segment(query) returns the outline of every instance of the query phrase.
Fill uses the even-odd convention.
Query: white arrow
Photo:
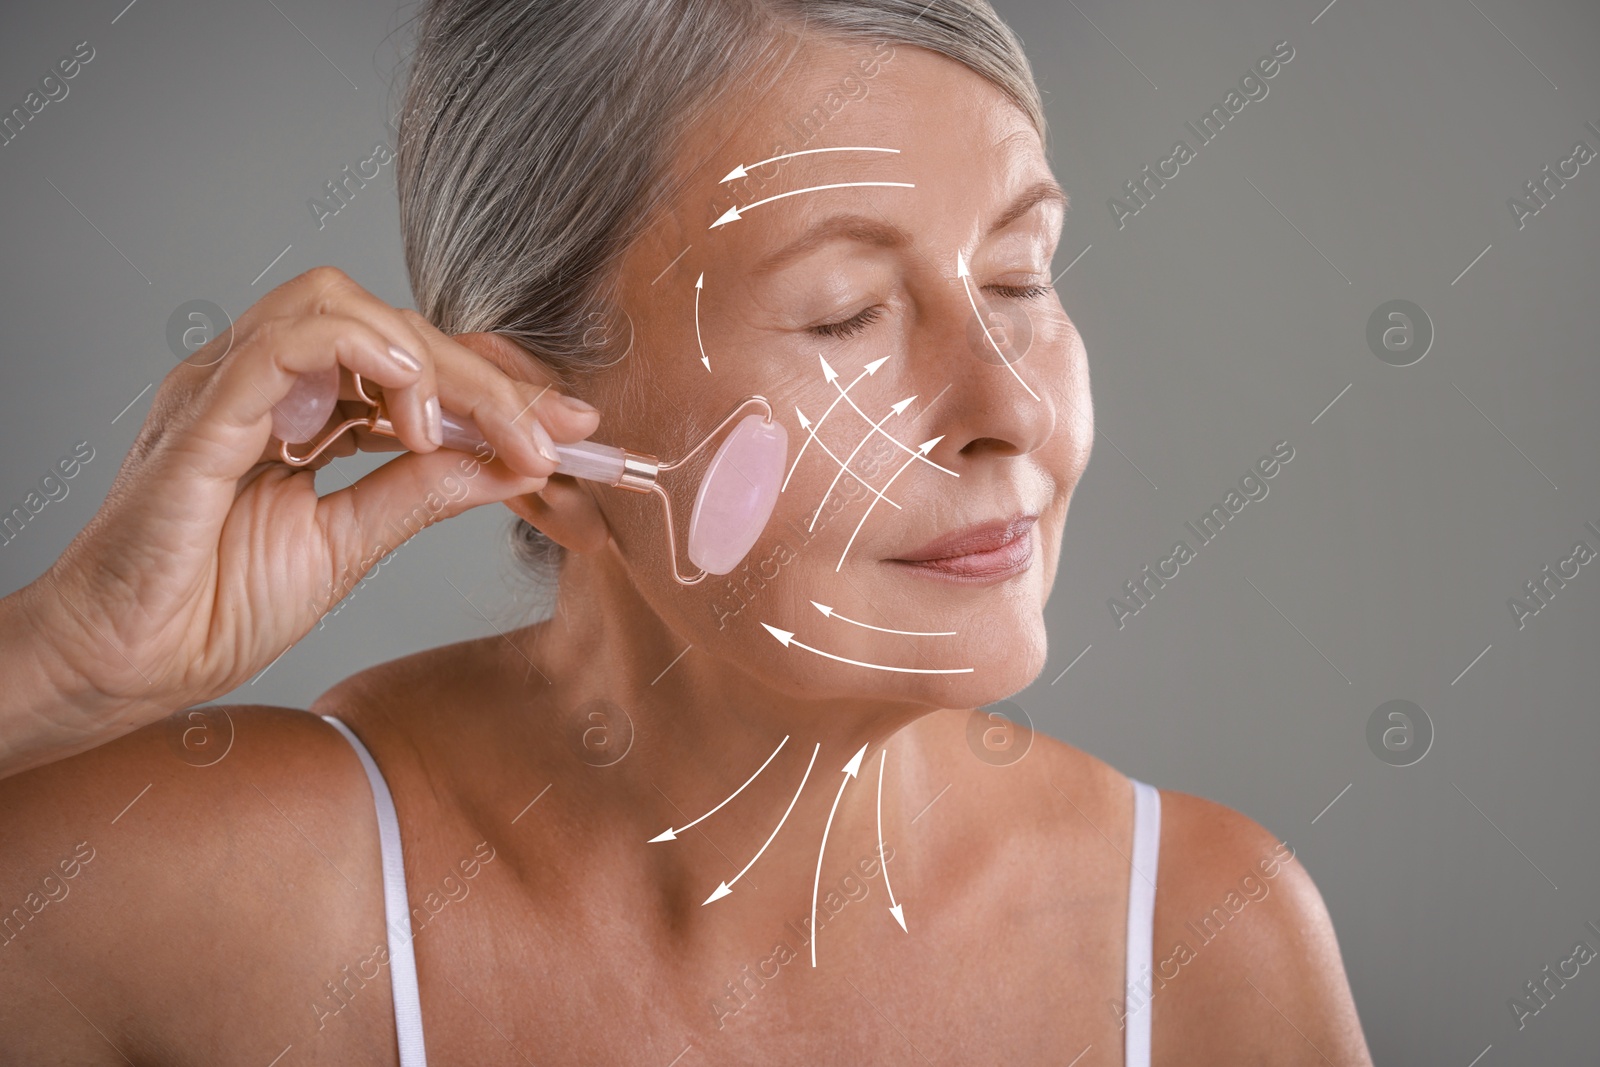
[[[797,151],[779,155],[748,165],[739,165],[723,179],[719,184],[745,177],[750,169],[758,168],[784,159],[807,154],[840,151],[865,151],[899,153],[899,149],[871,147],[831,147]]]
[[[915,188],[914,183],[888,182],[850,182],[828,184],[783,192],[745,206],[744,211],[750,211],[757,207],[791,196],[814,191],[851,187],[884,186]],[[708,228],[714,228],[742,218],[740,208],[734,205]]]
[[[883,357],[865,365],[862,372],[847,386],[840,393],[846,393],[866,376],[870,376],[885,363],[889,357]],[[815,435],[811,434],[798,451],[779,492],[786,490],[787,484],[811,440]],[[842,395],[835,398],[814,425],[819,428],[840,401],[846,397]],[[836,374],[819,352],[819,358],[822,363],[824,375],[831,382]]]
[[[811,941],[811,961],[814,969],[816,965],[816,950],[817,934],[815,918],[818,891],[820,884],[820,873],[831,823],[844,790],[849,781],[857,777],[860,765],[867,746],[864,744],[843,768],[844,775],[827,819],[820,847],[813,892],[810,927]]]
[[[700,297],[703,286],[703,271],[697,279],[695,286],[696,290],[694,311],[697,340],[699,347],[701,360],[708,372],[710,371],[709,360],[705,352],[701,335],[699,316],[699,309]]]
[[[954,636],[957,632],[930,632],[889,629],[868,624],[855,620],[834,612],[833,608],[814,601],[810,601],[824,616],[838,619],[857,626],[885,633],[916,636]]]
[[[850,659],[820,650],[794,639],[793,632],[780,629],[763,622],[763,626],[786,647],[797,647],[813,653],[839,662],[898,673],[941,674],[969,673],[973,671],[972,667],[951,669],[929,669],[904,667],[871,663]]]
[[[774,751],[749,779],[720,803],[696,819],[676,829],[670,828],[651,839],[649,843],[654,843],[675,840],[679,834],[691,828],[722,808],[757,778],[777,754],[789,738],[787,734]]]
[[[863,514],[841,554],[840,560],[836,567],[836,574],[840,569],[855,538],[871,513],[877,501],[873,500]],[[884,492],[909,467],[913,460],[908,458],[884,484]],[[921,444],[918,448],[918,452],[924,455],[942,439],[942,435]]]
[[[703,902],[703,906],[728,895],[732,890],[732,885],[742,878],[771,843],[776,836],[792,810],[806,782],[820,748],[820,742],[815,747],[810,761],[801,782],[782,817],[766,841],[746,865],[733,878],[719,884],[716,890]]]
[[[880,860],[880,866],[883,871],[886,889],[891,903],[889,910],[902,929],[907,933],[902,907],[895,900],[890,883],[883,851],[883,841],[881,807],[884,766],[886,755],[886,749],[881,753],[877,795],[877,815],[878,845]],[[813,931],[813,941],[815,936]]]
[[[913,395],[892,405],[889,413],[872,425],[871,430],[863,436],[843,463],[826,490],[807,529],[814,530],[816,523],[825,504],[838,482],[861,449],[871,437],[872,432],[879,431],[883,423],[892,417],[903,413],[905,409],[917,396]]]
[[[950,470],[926,458],[925,454],[920,453],[901,442],[891,434],[875,427],[875,431],[881,434],[897,447],[911,455],[914,461],[918,459],[953,477],[960,477],[958,473]],[[865,421],[872,423],[873,421],[838,384],[836,380],[837,375],[827,377],[831,369],[823,359],[824,375],[840,392],[840,398],[846,401]]]
[[[802,427],[808,434],[807,444],[814,439],[829,457],[846,470],[849,474],[863,485],[867,490],[897,509],[901,509],[901,505],[892,500],[888,499],[868,481],[860,475],[846,467],[844,463],[826,444],[816,437],[813,425],[800,409],[796,405],[795,410]]]
[[[1036,401],[1041,400],[1039,396],[1031,389],[997,345],[990,333],[989,326],[977,306],[969,281],[969,272],[963,255],[958,250],[958,276],[963,282],[964,288],[974,312],[983,328],[986,339],[1004,364],[1023,387]]]

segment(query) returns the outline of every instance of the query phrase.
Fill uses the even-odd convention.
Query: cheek
[[[975,706],[1022,688],[1044,659],[1039,589],[1016,590],[957,607],[944,593],[878,571],[882,545],[868,549],[890,523],[901,529],[907,518],[890,500],[911,511],[945,490],[945,475],[912,459],[895,441],[915,446],[921,406],[937,391],[902,375],[904,344],[884,330],[881,343],[768,345],[753,337],[735,346],[721,330],[710,377],[700,367],[691,323],[682,357],[694,374],[670,373],[624,390],[633,405],[653,404],[652,422],[670,407],[696,428],[685,436],[692,444],[746,394],[767,396],[788,435],[787,481],[762,536],[738,567],[685,588],[672,579],[658,501],[613,490],[606,508],[631,573],[645,600],[684,639],[784,691],[820,696],[879,694],[945,706]],[[1059,311],[1057,321],[1047,323],[1028,360],[1052,361],[1054,379],[1082,362],[1075,331]],[[936,596],[938,613],[960,615],[933,629],[958,629],[960,637],[902,637],[859,629],[820,613],[813,603],[833,605],[840,614],[880,625],[915,628],[930,612],[929,596]],[[762,624],[794,632],[794,641],[866,663],[978,668],[971,675],[907,675],[843,664],[780,643]],[[695,485],[690,477],[672,484],[681,567],[691,569],[684,548]],[[1058,480],[1072,450],[1053,440],[1038,458]],[[868,363],[883,356],[902,361],[856,381]],[[817,353],[829,350],[838,385],[825,379]],[[917,393],[898,429],[892,405]],[[1039,551],[1052,552],[1060,537],[1041,530]],[[882,426],[895,440],[871,428],[888,414]]]

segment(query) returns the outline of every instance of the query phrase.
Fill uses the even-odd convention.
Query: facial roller
[[[746,556],[768,522],[778,497],[787,457],[787,434],[765,397],[754,395],[745,398],[704,438],[680,458],[663,464],[656,456],[590,440],[554,446],[560,459],[555,472],[657,497],[661,501],[674,577],[682,585],[694,585],[710,574],[727,574]],[[280,439],[280,456],[285,463],[299,468],[308,465],[346,431],[357,427],[389,438],[397,437],[381,394],[373,395],[358,375],[353,375],[356,394],[369,409],[367,414],[347,419],[325,434],[308,453],[298,454],[291,449],[290,437],[304,434],[304,427],[325,424],[337,399],[337,367],[324,375],[304,375],[274,411],[274,434]],[[687,577],[679,571],[671,497],[658,478],[685,465],[752,404],[762,411],[741,417],[711,459],[698,486],[687,536],[687,554],[699,572]],[[472,452],[487,443],[470,417],[443,412],[443,447]]]

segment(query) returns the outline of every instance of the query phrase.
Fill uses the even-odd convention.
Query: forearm
[[[51,594],[49,588],[36,583],[0,599],[0,696],[0,779],[75,754],[126,733],[135,708],[131,702],[119,702],[96,690],[80,672],[73,669],[58,642],[65,628],[50,622],[53,614],[43,600]]]

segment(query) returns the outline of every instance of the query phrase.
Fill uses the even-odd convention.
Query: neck
[[[563,572],[557,609],[551,619],[510,636],[519,650],[506,661],[516,671],[524,654],[539,673],[527,673],[537,706],[526,743],[554,757],[538,761],[553,785],[544,819],[557,820],[595,846],[603,869],[627,887],[635,906],[666,916],[674,934],[719,943],[761,935],[808,913],[816,889],[819,921],[825,919],[825,894],[867,856],[876,867],[880,823],[879,780],[882,767],[881,826],[888,853],[900,846],[915,809],[942,784],[929,769],[928,708],[912,704],[815,697],[776,690],[729,660],[676,635],[607,553],[570,557]],[[867,890],[889,907],[876,869]],[[724,882],[732,885],[727,896],[704,903]],[[674,839],[651,842],[670,829]]]

